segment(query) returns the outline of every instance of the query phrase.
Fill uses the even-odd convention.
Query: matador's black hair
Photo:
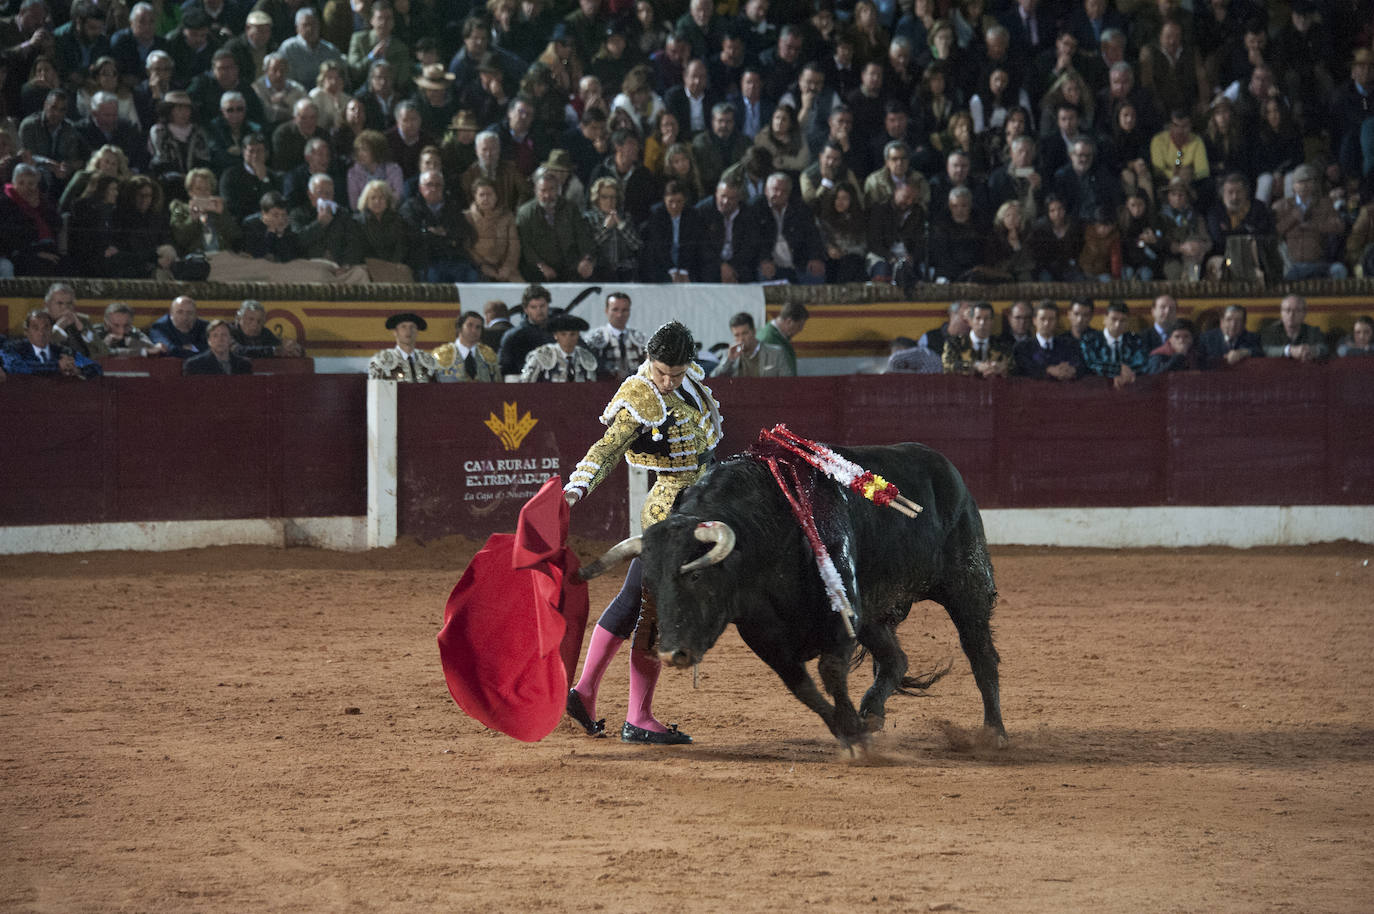
[[[650,339],[646,347],[648,358],[672,366],[688,364],[696,357],[697,345],[690,330],[679,321],[671,321],[661,326]]]

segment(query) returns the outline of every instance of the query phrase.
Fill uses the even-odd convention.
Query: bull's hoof
[[[661,732],[644,729],[631,724],[627,721],[623,726],[621,734],[621,742],[630,743],[660,745],[679,745],[692,743],[692,738],[688,735],[679,731],[676,724],[671,724],[668,731]]]
[[[862,717],[862,721],[865,732],[870,733],[880,732],[885,726],[885,715],[866,714]]]

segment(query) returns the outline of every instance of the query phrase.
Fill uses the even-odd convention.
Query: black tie
[[[628,373],[627,353],[625,339],[623,333],[618,337],[619,355],[619,368],[622,373]]]
[[[407,358],[411,380],[417,380],[415,368],[415,361],[413,355],[407,355]]]
[[[40,364],[46,364],[47,360],[47,353],[46,349],[38,350],[39,360]]]
[[[469,379],[475,379],[477,374],[477,364],[474,351],[470,350],[464,360],[465,371]]]

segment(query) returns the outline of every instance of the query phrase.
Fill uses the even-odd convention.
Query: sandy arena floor
[[[665,672],[657,708],[698,740],[691,748],[648,748],[586,738],[566,724],[540,744],[523,744],[475,724],[447,696],[434,643],[445,599],[474,546],[458,540],[359,555],[241,547],[165,554],[0,557],[0,671],[0,909],[7,911],[349,911],[1056,912],[1353,912],[1374,910],[1374,733],[1368,718],[1374,674],[1374,548],[1346,544],[1293,550],[1108,552],[1002,549],[993,552],[1002,598],[995,621],[1010,749],[978,749],[979,697],[947,617],[935,604],[918,604],[901,633],[916,670],[956,657],[955,671],[923,698],[894,697],[875,753],[852,760],[730,630],[703,664],[696,692],[689,673]],[[598,710],[616,726],[623,719],[627,664],[618,657]],[[610,575],[593,585],[593,617],[616,586]]]

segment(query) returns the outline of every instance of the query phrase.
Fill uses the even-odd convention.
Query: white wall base
[[[986,510],[981,513],[990,545],[1034,545],[1107,548],[1225,546],[1238,548],[1301,545],[1340,540],[1374,543],[1374,506],[1246,506],[1242,507],[1163,507],[1074,509],[1070,508]]]
[[[341,516],[286,519],[255,519],[207,521],[144,522],[0,527],[0,554],[55,553],[120,550],[165,551],[228,545],[304,546],[357,552],[367,547],[365,518]]]
[[[1342,540],[1374,544],[1374,507],[1297,506],[1289,507],[1189,507],[989,510],[982,513],[989,544],[1100,548],[1297,546]],[[120,550],[165,551],[227,545],[303,546],[349,551],[372,549],[366,517],[326,517],[314,518],[158,522],[0,527],[0,554],[49,553]]]

